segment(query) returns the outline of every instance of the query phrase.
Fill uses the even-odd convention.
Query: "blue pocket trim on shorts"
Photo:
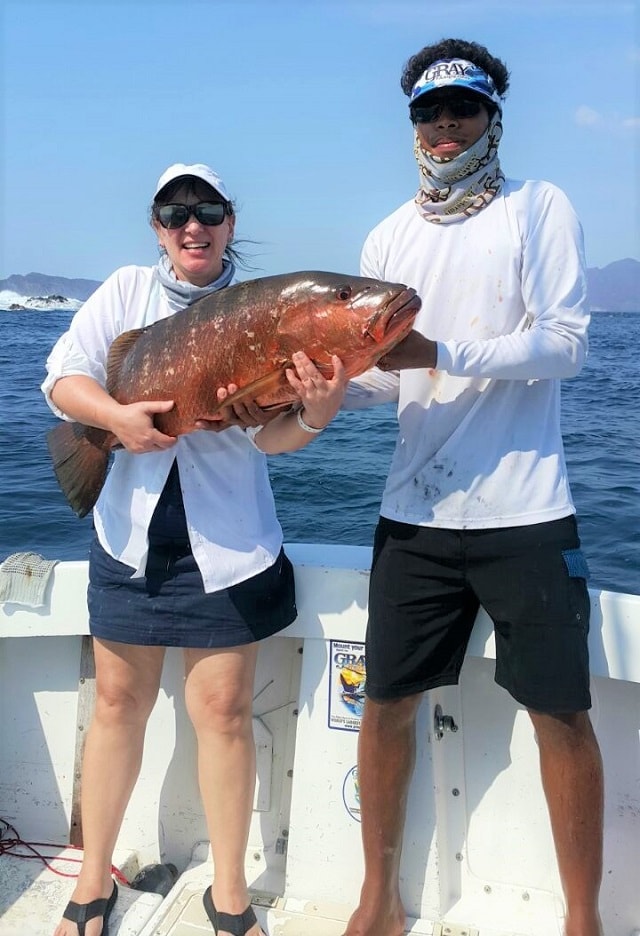
[[[585,557],[581,549],[564,550],[562,553],[570,578],[582,578],[587,582],[590,577],[590,571]]]

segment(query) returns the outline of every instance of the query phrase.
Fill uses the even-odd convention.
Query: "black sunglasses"
[[[207,226],[218,226],[223,222],[226,215],[233,215],[233,210],[227,202],[200,202],[192,205],[176,204],[157,205],[154,211],[155,216],[163,227],[169,229],[176,229],[185,225],[189,219],[193,215],[200,224]]]
[[[411,118],[414,123],[429,123],[433,122],[439,118],[445,108],[455,119],[472,117],[477,116],[480,112],[483,105],[479,101],[472,99],[460,98],[456,99],[452,98],[425,106],[411,106]]]

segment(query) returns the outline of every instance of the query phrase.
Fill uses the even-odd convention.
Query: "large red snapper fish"
[[[410,333],[421,302],[414,290],[403,285],[329,272],[299,272],[251,280],[213,293],[169,317],[144,328],[125,332],[112,343],[108,356],[106,390],[122,405],[144,400],[174,400],[171,411],[154,415],[154,425],[165,434],[176,436],[196,430],[196,420],[214,418],[224,404],[254,400],[264,409],[288,409],[297,397],[285,375],[294,351],[303,350],[326,377],[332,376],[331,356],[339,355],[349,378],[361,374]],[[50,430],[46,440],[60,487],[77,515],[82,517],[94,506],[106,478],[110,451],[120,445],[112,432],[67,421]],[[217,398],[218,388],[236,384],[239,390],[220,404]]]

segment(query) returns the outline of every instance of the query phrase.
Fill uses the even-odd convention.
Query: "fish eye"
[[[352,288],[348,285],[344,285],[337,288],[336,292],[337,298],[344,301],[348,300],[352,294]]]

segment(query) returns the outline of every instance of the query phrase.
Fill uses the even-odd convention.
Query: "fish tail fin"
[[[92,508],[97,500],[106,478],[109,456],[109,451],[105,444],[108,435],[106,431],[95,429],[90,430],[82,424],[73,422],[65,422],[54,427],[47,435],[47,445],[53,464],[54,471],[60,487],[71,507],[79,517],[84,517]]]

